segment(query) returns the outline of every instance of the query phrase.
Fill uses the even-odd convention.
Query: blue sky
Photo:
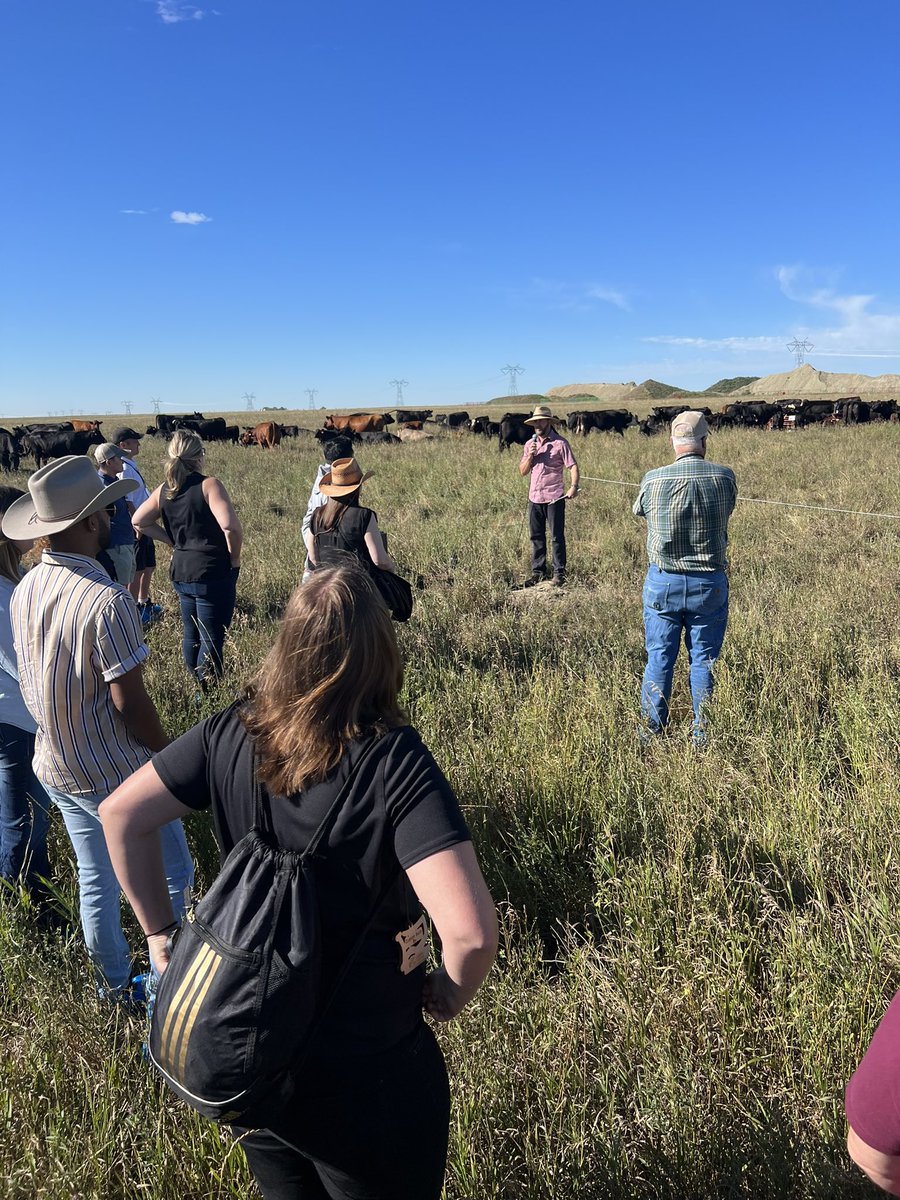
[[[813,365],[831,371],[900,372],[900,273],[897,269],[899,9],[886,3],[608,4],[595,0],[435,4],[365,0],[216,0],[215,6],[170,0],[0,0],[0,86],[3,90],[0,293],[0,414],[121,411],[125,399],[146,412],[155,396],[165,408],[240,408],[248,390],[261,405],[305,406],[309,387],[325,406],[390,406],[401,377],[407,403],[472,405],[506,392],[505,363],[521,364],[520,392],[576,382],[656,379],[701,388],[724,376],[789,370],[791,337],[809,337]]]

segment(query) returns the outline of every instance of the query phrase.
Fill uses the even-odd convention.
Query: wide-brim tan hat
[[[525,419],[524,423],[530,426],[535,425],[537,421],[548,420],[554,423],[561,423],[561,418],[555,417],[548,406],[537,406],[530,418]]]
[[[139,483],[133,479],[123,479],[107,486],[103,486],[93,462],[86,456],[69,455],[52,461],[32,474],[28,481],[29,493],[14,502],[2,517],[2,532],[8,539],[28,540],[63,532],[80,521],[136,489]]]
[[[319,484],[319,489],[324,495],[336,497],[350,494],[375,473],[370,471],[363,474],[354,457],[336,459],[331,466],[331,470],[322,477]]]

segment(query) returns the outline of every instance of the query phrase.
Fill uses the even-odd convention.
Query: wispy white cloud
[[[176,210],[171,212],[170,218],[173,223],[184,225],[196,225],[212,221],[213,220],[204,213],[189,211]]]
[[[590,311],[598,302],[611,304],[625,311],[632,311],[627,296],[623,291],[597,283],[574,283],[534,276],[527,285],[512,292],[513,297],[522,302],[560,311]]]
[[[712,352],[723,351],[739,356],[774,354],[784,355],[786,343],[796,336],[807,338],[814,346],[807,358],[900,358],[900,352],[891,352],[887,347],[900,344],[900,311],[874,311],[878,298],[873,294],[840,292],[838,272],[795,264],[778,266],[773,273],[782,294],[795,304],[808,310],[806,322],[789,325],[781,334],[727,336],[719,338],[662,335],[643,337],[645,342]]]
[[[187,21],[200,21],[209,13],[216,15],[215,10],[205,10],[183,0],[155,0],[157,14],[164,24],[175,24]]]
[[[134,209],[122,209],[124,210],[119,210],[120,214],[127,215],[147,215],[148,210]]]

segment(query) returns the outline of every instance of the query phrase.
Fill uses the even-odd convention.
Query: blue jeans
[[[229,576],[223,579],[203,582],[172,582],[179,599],[183,631],[183,656],[185,664],[192,675],[202,683],[208,676],[221,676],[223,669],[223,652],[225,636],[234,614],[239,568],[232,568]]]
[[[10,724],[0,724],[0,879],[14,885],[24,884],[35,897],[48,895],[40,880],[50,878],[50,868],[47,847],[50,802],[43,787],[34,775],[32,764],[36,736]]]
[[[121,889],[112,867],[97,810],[107,793],[82,796],[70,795],[47,786],[46,790],[53,803],[60,809],[77,861],[81,923],[87,949],[93,965],[99,993],[104,996],[128,985],[131,974],[131,957],[121,924]],[[183,918],[193,881],[193,865],[181,822],[174,821],[160,828],[160,841],[169,894],[176,919]]]
[[[728,580],[724,571],[671,573],[650,564],[644,585],[643,605],[647,659],[641,690],[641,711],[652,733],[660,733],[667,723],[673,675],[683,630],[690,667],[690,678],[695,736],[702,736],[703,724],[702,708],[713,692],[712,666],[721,652],[727,623],[729,596]]]

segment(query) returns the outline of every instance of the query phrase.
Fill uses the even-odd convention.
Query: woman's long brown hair
[[[355,565],[318,570],[291,595],[275,642],[250,685],[240,718],[256,742],[259,776],[272,794],[291,795],[322,779],[339,762],[347,745],[367,729],[379,726],[395,729],[407,720],[397,700],[403,679],[403,668],[389,612],[365,572]]]

